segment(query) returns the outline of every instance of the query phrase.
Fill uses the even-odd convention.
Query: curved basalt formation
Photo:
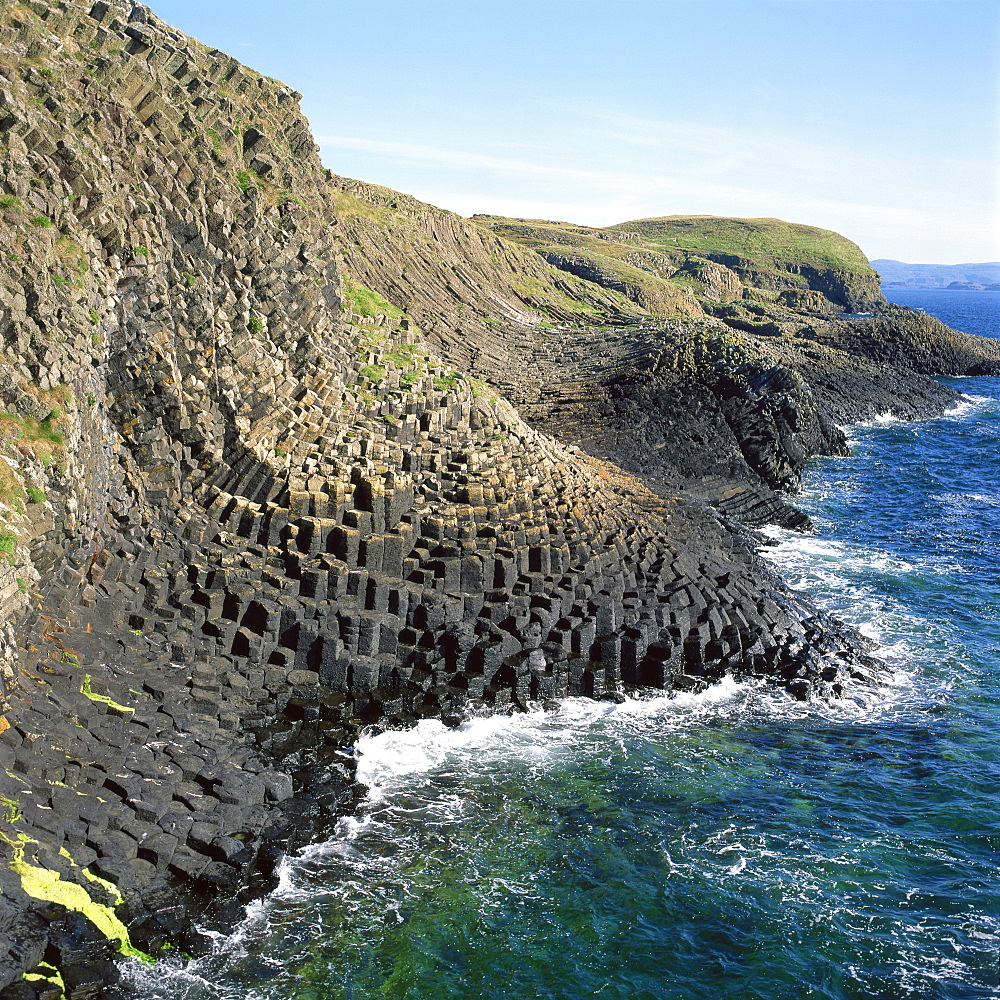
[[[751,526],[767,520],[805,524],[786,496],[810,456],[844,451],[840,422],[891,410],[904,417],[939,413],[957,397],[921,372],[998,370],[991,347],[888,309],[865,321],[839,320],[820,286],[778,289],[735,283],[705,254],[669,293],[642,300],[553,265],[533,249],[404,195],[334,176],[322,167],[293,91],[164,26],[146,7],[121,0],[29,0],[0,11],[0,255],[0,519],[3,714],[0,718],[0,987],[6,1000],[47,995],[59,979],[69,997],[96,996],[113,975],[114,955],[176,942],[192,948],[191,919],[210,910],[222,920],[265,883],[280,853],[313,839],[354,802],[347,749],[360,726],[515,709],[568,694],[618,698],[631,687],[696,689],[727,673],[768,677],[797,697],[829,697],[878,671],[862,641],[788,590],[754,551]]]

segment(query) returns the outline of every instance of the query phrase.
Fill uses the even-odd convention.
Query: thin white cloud
[[[591,121],[590,136],[597,145],[620,143],[648,151],[644,160],[654,157],[702,177],[767,175],[799,190],[876,191],[891,194],[893,202],[912,202],[924,198],[945,199],[951,204],[982,204],[975,192],[998,191],[998,180],[992,165],[963,160],[939,151],[931,141],[923,149],[885,152],[864,136],[781,132],[765,131],[758,127],[732,125],[725,128],[681,119],[648,119],[611,110],[573,107],[560,109],[559,114]],[[952,180],[951,186],[941,187],[941,177]]]
[[[605,226],[636,219],[673,214],[709,214],[748,217],[775,217],[775,194],[767,191],[727,191],[717,188],[711,189],[710,212],[705,207],[709,198],[708,190],[674,185],[667,194],[665,186],[654,189],[642,189],[634,185],[629,200],[604,201],[599,199],[551,200],[497,196],[454,190],[422,190],[419,198],[463,215],[492,214],[526,218],[544,218],[594,226]],[[927,225],[935,219],[932,214],[889,206],[869,205],[789,198],[784,197],[780,217],[796,222],[824,227],[819,217],[853,217],[859,222],[893,228]]]
[[[515,213],[526,218],[529,212],[544,209],[546,218],[558,206],[563,218],[574,209],[592,219],[597,207],[602,217],[624,222],[619,212],[641,210],[649,214],[673,213],[671,206],[683,201],[685,207],[675,210],[679,213],[695,211],[689,203],[696,202],[702,212],[774,215],[780,205],[785,214],[792,208],[803,216],[852,213],[875,223],[901,225],[932,225],[935,213],[902,206],[861,204],[842,200],[802,196],[775,188],[713,183],[688,177],[651,174],[643,170],[619,172],[584,170],[423,144],[342,136],[319,136],[320,147],[354,150],[392,159],[461,170],[489,170],[512,175],[552,177],[573,181],[577,199],[556,201],[533,198],[493,197],[455,191],[437,204],[469,214],[488,210],[474,207],[478,203],[521,208]],[[597,189],[588,199],[578,197],[587,191],[578,184],[582,181]]]
[[[615,176],[603,172],[561,167],[415,143],[368,139],[361,137],[335,136],[318,136],[316,140],[321,147],[356,150],[397,159],[437,166],[453,167],[465,169],[485,169],[516,174],[558,176],[600,182],[615,181]]]

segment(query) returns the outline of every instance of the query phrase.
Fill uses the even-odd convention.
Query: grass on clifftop
[[[578,226],[570,223],[530,219],[511,219],[493,216],[473,216],[473,222],[533,249],[548,249],[557,246],[586,248],[605,257],[622,258],[643,250],[669,254],[679,260],[692,254],[704,257],[714,255],[734,256],[755,262],[765,271],[789,264],[803,264],[821,269],[832,268],[858,273],[868,273],[872,270],[862,251],[853,243],[835,232],[775,219],[745,219],[708,216],[673,216],[629,221],[601,229]]]
[[[853,243],[837,233],[815,227],[785,222],[777,219],[747,219],[706,216],[671,216],[631,221],[608,227],[607,232],[639,234],[635,242],[666,250],[694,252],[702,255],[726,254],[760,262],[766,266],[776,263],[799,263],[821,268],[833,268],[859,273],[867,273],[872,269],[862,251]]]
[[[483,228],[531,249],[550,260],[555,253],[571,262],[588,262],[594,270],[585,277],[609,288],[624,283],[629,298],[651,313],[690,314],[696,311],[690,292],[713,299],[732,297],[740,288],[723,280],[723,273],[699,273],[709,261],[735,269],[745,289],[803,288],[814,287],[808,271],[836,272],[850,280],[877,280],[865,256],[855,244],[832,231],[772,219],[744,219],[707,216],[676,216],[635,220],[600,229],[556,221],[479,215],[470,220]],[[573,271],[572,263],[558,265]]]

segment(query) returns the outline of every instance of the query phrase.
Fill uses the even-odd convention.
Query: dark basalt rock
[[[86,915],[91,906],[108,907],[140,948],[197,947],[193,918],[230,922],[251,894],[267,891],[282,853],[309,843],[358,802],[349,751],[363,725],[404,726],[429,716],[457,725],[470,711],[508,712],[573,694],[618,699],[637,688],[696,690],[727,674],[768,677],[797,697],[835,697],[851,682],[870,683],[879,670],[864,641],[787,589],[756,553],[753,524],[808,525],[786,498],[808,457],[844,451],[838,423],[891,409],[905,417],[939,412],[957,397],[916,372],[926,325],[890,311],[859,327],[793,311],[776,298],[712,316],[687,294],[685,317],[650,316],[616,293],[545,264],[534,252],[405,196],[335,178],[321,167],[294,92],[171,30],[139,3],[35,0],[0,11],[0,123],[6,270],[0,274],[2,436],[1,535],[10,559],[0,564],[0,806],[0,996],[38,996],[53,986],[21,976],[45,961],[60,970],[71,998],[99,995],[117,948]],[[959,356],[969,365],[993,363],[978,341],[941,332],[923,368]]]
[[[1000,342],[993,339],[965,334],[951,329],[936,318],[921,312],[898,306],[889,306],[868,317],[819,325],[803,332],[802,336],[828,346],[886,365],[923,374],[988,375],[1000,372]]]

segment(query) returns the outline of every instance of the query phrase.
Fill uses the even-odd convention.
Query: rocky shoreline
[[[264,891],[282,854],[316,839],[356,803],[348,750],[362,725],[405,726],[430,716],[455,724],[472,711],[511,712],[571,694],[610,699],[641,688],[698,690],[727,674],[768,677],[796,698],[837,697],[845,684],[874,682],[880,668],[863,641],[789,590],[755,552],[755,525],[809,526],[789,498],[809,457],[845,452],[842,424],[888,412],[910,419],[938,415],[959,397],[928,374],[1000,371],[997,344],[959,334],[914,313],[884,308],[867,320],[845,320],[821,291],[850,281],[795,269],[791,289],[740,284],[755,268],[684,265],[706,279],[699,293],[661,289],[647,301],[555,267],[533,249],[405,196],[335,177],[322,167],[293,91],[166,27],[143,5],[120,1],[29,0],[0,14],[0,145],[5,269],[1,273],[0,604],[3,711],[0,721],[0,998],[112,996],[115,955],[198,947],[194,919],[233,922],[245,900]]]

